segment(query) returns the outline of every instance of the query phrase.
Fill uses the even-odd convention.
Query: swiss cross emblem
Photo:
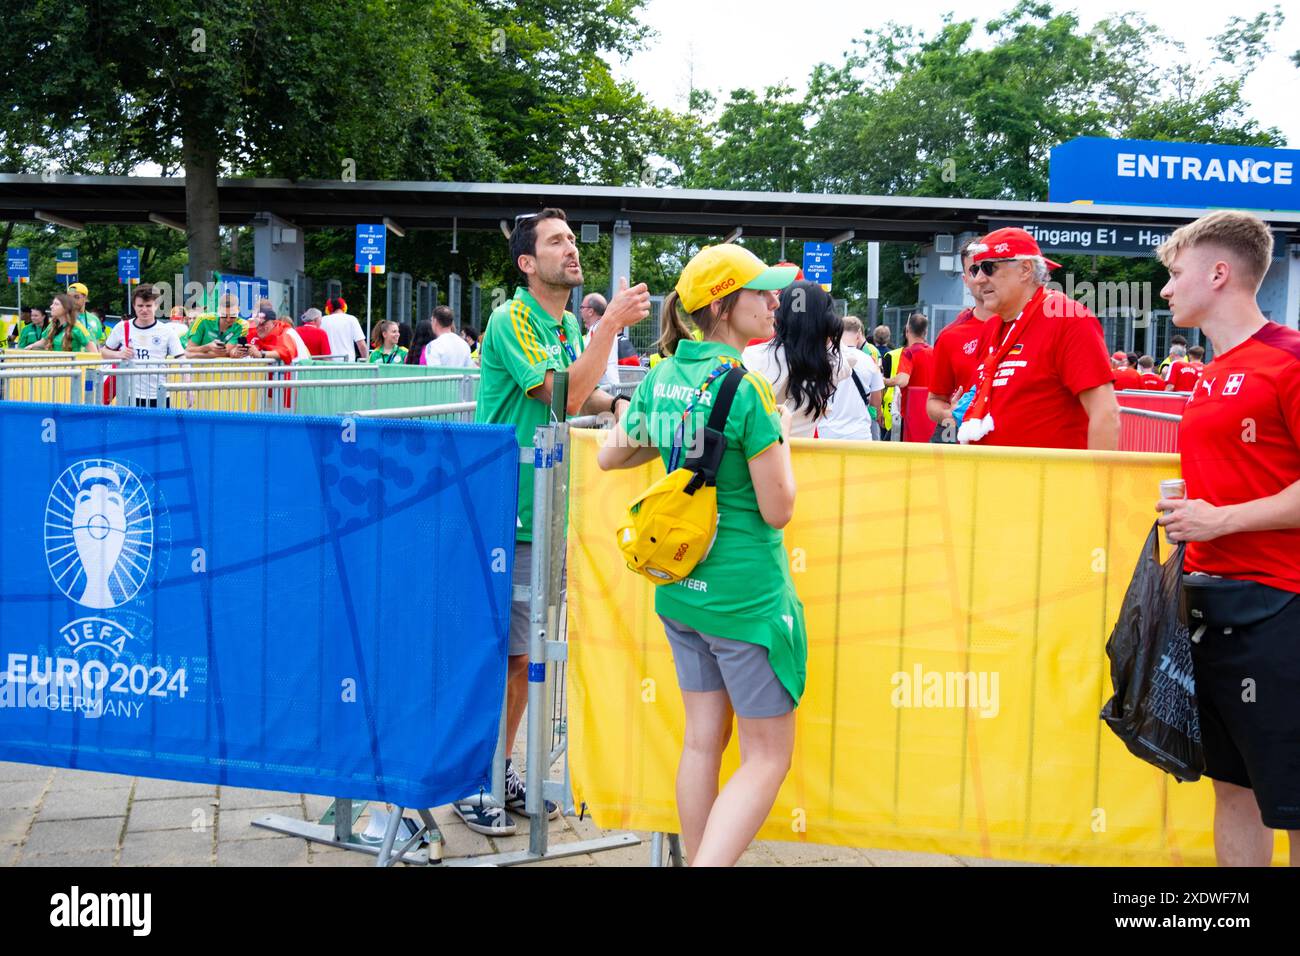
[[[1227,396],[1235,395],[1239,392],[1244,380],[1245,373],[1237,373],[1229,376],[1221,394]]]
[[[1009,243],[1004,242],[996,245],[993,251],[1000,253],[1006,253],[1010,251]]]

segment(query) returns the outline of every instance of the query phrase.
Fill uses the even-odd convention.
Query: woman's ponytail
[[[664,300],[661,313],[662,332],[657,344],[658,351],[665,356],[673,356],[677,346],[682,340],[691,339],[692,335],[681,309],[678,293],[673,289]]]

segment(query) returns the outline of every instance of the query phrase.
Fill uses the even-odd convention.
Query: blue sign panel
[[[128,249],[119,249],[118,256],[118,275],[120,284],[126,284],[140,279],[140,253],[138,249],[130,248]]]
[[[512,427],[361,420],[341,440],[340,421],[328,418],[5,403],[0,440],[23,465],[6,476],[6,528],[0,542],[0,759],[223,785],[383,800],[409,807],[435,807],[488,787],[505,685],[517,479],[517,444]],[[455,587],[414,586],[429,567],[457,568]],[[249,496],[248,476],[274,492]]]
[[[356,230],[355,271],[366,273],[381,273],[385,272],[386,240],[386,226],[382,224],[357,224]]]
[[[9,248],[6,254],[6,267],[7,277],[11,281],[30,279],[30,259],[29,248]]]
[[[803,247],[803,263],[802,267],[805,279],[825,286],[830,286],[832,281],[832,264],[834,247],[833,243],[811,242],[804,242]]]
[[[1123,205],[1162,205],[1195,208],[1236,208],[1285,211],[1300,211],[1300,184],[1297,180],[1300,150],[1081,137],[1051,149],[1049,200],[1055,202],[1087,202]]]
[[[239,305],[239,315],[245,319],[251,318],[252,310],[261,299],[269,298],[269,280],[261,277],[239,275],[226,273],[217,275],[219,295],[232,294],[236,295]]]

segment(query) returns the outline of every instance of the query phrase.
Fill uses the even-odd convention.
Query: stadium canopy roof
[[[787,237],[818,240],[851,237],[856,240],[927,242],[937,233],[983,230],[987,219],[1023,218],[1088,223],[1108,222],[1170,227],[1195,219],[1207,210],[1151,206],[1112,206],[1000,200],[584,186],[429,182],[367,182],[224,179],[218,182],[221,224],[246,225],[258,214],[268,212],[304,227],[346,227],[388,218],[403,229],[452,229],[494,230],[520,213],[553,204],[566,210],[572,223],[595,222],[607,228],[620,219],[629,223],[633,232],[720,237],[741,226],[746,236]],[[96,223],[185,225],[184,179],[60,175],[48,182],[39,175],[0,174],[0,219]],[[1296,241],[1300,228],[1300,212],[1260,212],[1269,225]]]

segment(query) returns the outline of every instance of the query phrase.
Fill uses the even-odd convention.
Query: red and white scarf
[[[1006,333],[1000,346],[990,345],[980,372],[975,395],[964,416],[958,430],[958,442],[964,444],[979,441],[994,431],[994,421],[991,411],[991,398],[997,370],[1019,340],[1030,322],[1041,310],[1040,306],[1045,296],[1045,287],[1040,287],[1026,304],[1017,318]]]

